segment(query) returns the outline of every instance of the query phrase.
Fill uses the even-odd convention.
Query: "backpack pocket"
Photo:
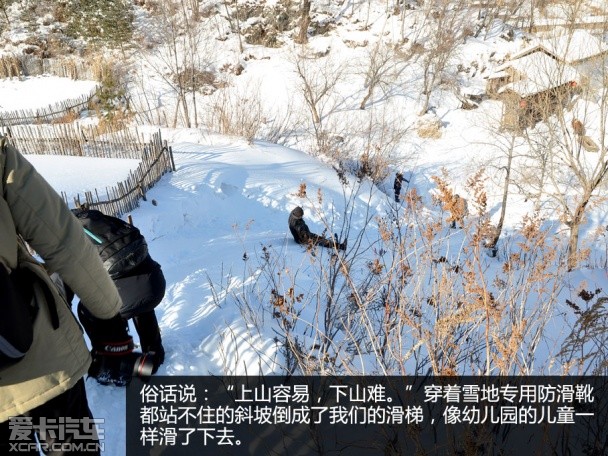
[[[2,294],[0,305],[0,311],[2,315],[0,322],[0,369],[22,360],[33,342],[33,323],[38,312],[38,308],[35,302],[33,289],[34,281],[33,273],[27,269],[18,268],[9,273],[4,266],[0,265],[0,287]]]

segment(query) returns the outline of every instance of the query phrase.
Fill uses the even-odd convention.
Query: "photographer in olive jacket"
[[[3,277],[11,277],[13,271],[26,270],[29,278],[25,286],[28,306],[35,302],[37,309],[32,325],[33,335],[31,345],[20,360],[0,366],[0,454],[8,454],[11,443],[15,443],[14,417],[28,417],[19,421],[29,423],[35,431],[38,423],[70,416],[78,421],[77,443],[92,443],[96,448],[97,437],[90,424],[91,413],[88,407],[83,377],[89,368],[91,357],[83,337],[83,333],[70,309],[48,275],[56,272],[77,294],[88,311],[98,318],[103,328],[104,339],[92,347],[99,356],[121,356],[131,354],[133,343],[118,313],[121,303],[117,290],[105,269],[95,249],[85,237],[82,227],[60,197],[21,154],[2,137],[0,143],[0,268],[4,268]],[[54,444],[52,454],[71,454],[69,442],[74,442],[74,427],[63,435],[59,432],[37,433],[42,450]],[[44,259],[44,268],[29,254],[19,236]],[[9,302],[10,296],[2,290],[2,306]],[[33,430],[29,442],[35,442]],[[98,450],[93,447],[90,454],[97,454]]]

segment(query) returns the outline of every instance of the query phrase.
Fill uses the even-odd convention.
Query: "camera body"
[[[105,385],[124,386],[128,385],[133,377],[146,378],[152,375],[154,364],[153,359],[153,355],[149,353],[132,352],[126,355],[119,356],[109,355],[100,355],[94,352],[92,354],[93,359],[88,372],[90,376],[96,379],[100,384]]]

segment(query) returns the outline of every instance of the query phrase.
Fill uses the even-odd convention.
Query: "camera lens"
[[[152,356],[146,353],[142,354],[137,354],[134,361],[132,373],[133,376],[142,377],[148,377],[152,375],[153,368],[154,366]]]

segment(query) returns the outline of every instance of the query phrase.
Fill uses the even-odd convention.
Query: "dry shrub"
[[[191,92],[196,91],[201,93],[204,95],[210,95],[218,89],[226,87],[227,83],[217,78],[216,74],[214,72],[207,70],[199,70],[192,67],[188,67],[178,73],[173,75],[173,81],[178,87],[182,87]]]
[[[343,39],[344,43],[347,47],[352,48],[362,48],[367,47],[369,43],[368,40],[357,40]]]
[[[606,349],[608,342],[608,299],[601,289],[589,291],[583,289],[577,296],[584,301],[580,306],[566,298],[566,303],[577,316],[577,320],[571,332],[564,342],[558,355],[564,367],[564,374],[572,371],[576,374],[593,375],[606,375],[608,371],[608,358]]]
[[[412,212],[420,210],[422,206],[422,196],[418,192],[416,187],[413,187],[407,191],[403,199],[404,199],[405,205],[408,211]]]
[[[20,59],[14,55],[5,55],[0,57],[0,78],[6,78],[19,77],[23,71],[23,67],[22,63]]]
[[[310,260],[318,276],[305,278],[310,288],[303,287],[301,270],[288,269],[284,263],[264,260],[259,269],[271,284],[264,293],[271,301],[257,312],[274,316],[271,323],[282,346],[287,373],[361,374],[361,367],[391,375],[417,374],[458,375],[472,373],[488,375],[532,375],[550,369],[557,351],[554,326],[547,323],[556,315],[555,307],[564,282],[563,252],[537,217],[527,217],[505,245],[505,267],[500,272],[498,260],[489,258],[480,248],[474,222],[467,224],[456,240],[443,229],[440,214],[412,189],[405,197],[408,207],[396,216],[377,217],[365,224],[365,236],[379,236],[373,245],[358,247],[351,233],[348,243],[354,245],[347,255],[329,260],[310,248]],[[605,347],[608,298],[587,292],[578,294],[588,305],[579,305],[578,315],[593,305],[593,326]],[[481,171],[471,177],[467,185],[476,217],[484,218],[487,211]],[[588,340],[582,340],[585,331],[574,331],[575,338],[561,354],[576,359]],[[257,287],[240,294],[239,302],[247,312],[260,300]],[[596,360],[603,374],[606,370],[604,349],[588,353],[589,361]],[[437,179],[447,200],[452,184],[446,176]],[[303,291],[302,300],[293,305],[293,289]],[[322,207],[322,194],[315,203],[313,195],[309,200],[316,210]],[[330,220],[324,220],[329,233],[335,231]],[[554,349],[546,357],[540,346]],[[343,214],[349,214],[352,206],[346,206]]]
[[[425,117],[418,122],[417,130],[416,128],[418,136],[422,138],[437,139],[441,138],[442,135],[441,130],[442,126],[441,122],[438,118],[434,117]]]
[[[299,186],[298,191],[294,195],[300,198],[306,198],[307,194],[307,185],[305,182],[301,182]]]
[[[205,112],[203,122],[210,130],[215,131],[222,134],[240,136],[246,138],[248,142],[252,142],[259,132],[265,118],[262,103],[259,97],[259,91],[254,89],[248,90],[247,94],[241,94],[237,91],[233,91],[229,89],[222,89],[213,94],[208,108]]]
[[[232,64],[228,63],[226,63],[220,68],[220,72],[233,74],[237,76],[240,76],[244,70],[245,69],[241,63]],[[244,60],[248,60],[247,58]]]
[[[260,45],[271,48],[279,48],[283,43],[278,39],[277,32],[275,29],[269,27],[262,23],[257,23],[244,29],[243,32],[245,40],[248,44],[256,45]]]
[[[101,135],[118,131],[122,130],[131,125],[135,113],[128,111],[120,109],[113,112],[111,116],[99,116],[99,122],[97,128],[97,132]]]
[[[98,55],[91,55],[87,60],[87,64],[91,70],[93,77],[96,81],[102,82],[108,78],[118,79],[119,69],[119,65],[114,59],[102,57]]]
[[[464,219],[468,214],[468,204],[466,199],[455,193],[453,191],[449,186],[447,172],[443,170],[443,176],[432,176],[431,179],[436,183],[438,190],[438,194],[434,196],[436,200],[449,215],[446,221],[449,223],[457,223],[462,226]]]
[[[73,43],[70,41],[63,39],[63,37],[59,35],[49,35],[46,40],[46,44],[44,56],[46,58],[57,58],[74,52]]]
[[[100,123],[110,131],[122,128],[132,119],[133,115],[129,108],[129,103],[127,85],[127,71],[125,67],[115,60],[103,58],[92,59],[91,66],[91,71],[95,79],[101,83],[96,92],[96,95],[90,104],[90,109],[94,110],[99,118],[101,119]]]
[[[68,77],[74,80],[80,79],[79,69],[80,65],[73,59],[63,59],[62,62],[62,67],[65,77]]]
[[[80,113],[74,109],[70,109],[64,114],[52,120],[53,125],[54,124],[60,124],[71,123],[75,121],[80,117]]]
[[[344,151],[349,149],[348,144],[345,144],[345,139],[342,135],[329,132],[323,129],[318,129],[315,133],[316,145],[315,143],[316,149],[311,151],[313,155],[319,155],[328,157],[334,160],[339,161],[343,157]]]
[[[280,36],[281,33],[292,29],[297,25],[299,16],[298,5],[292,2],[277,2],[273,6],[267,5],[263,6],[253,3],[246,3],[238,8],[239,18],[241,22],[247,24],[241,29],[246,42],[250,44],[262,45],[268,47],[280,47],[282,43]]]
[[[377,184],[385,180],[390,171],[388,158],[379,153],[370,154],[369,152],[365,152],[360,156],[355,175],[360,180],[366,177],[370,178],[373,183]]]

